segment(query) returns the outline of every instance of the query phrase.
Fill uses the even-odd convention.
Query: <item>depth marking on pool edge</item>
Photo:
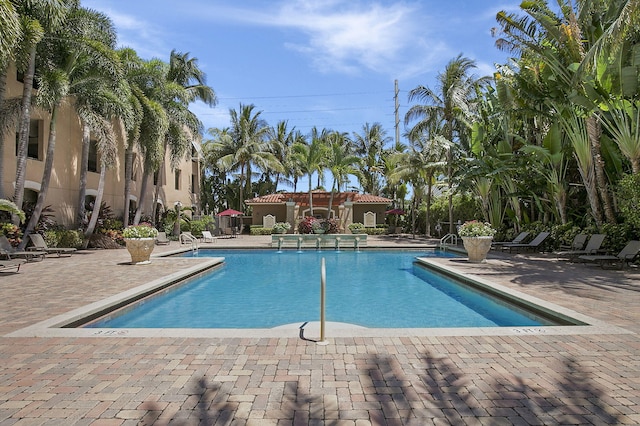
[[[516,329],[512,329],[515,333],[530,334],[545,333],[546,331],[542,328],[514,328]]]
[[[93,335],[104,335],[108,336],[115,335],[126,335],[128,334],[128,330],[98,330],[93,333]]]

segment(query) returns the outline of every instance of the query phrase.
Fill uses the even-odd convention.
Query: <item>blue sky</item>
[[[203,0],[82,0],[83,6],[104,12],[112,19],[117,29],[119,45],[133,48],[145,59],[156,57],[167,61],[171,49],[192,54],[207,75],[207,83],[214,88],[220,102],[214,109],[195,103],[191,108],[207,127],[229,127],[229,109],[239,109],[240,104],[253,104],[272,127],[282,119],[306,134],[315,126],[349,133],[360,132],[365,123],[381,122],[390,137],[394,137],[394,81],[398,79],[399,91],[400,134],[404,131],[403,118],[408,107],[407,92],[421,84],[435,88],[435,77],[451,59],[461,53],[477,62],[477,76],[492,74],[494,63],[504,63],[508,55],[495,48],[490,29],[496,25],[495,16],[499,10],[518,11],[519,0],[424,0],[420,1],[300,0],[257,0],[237,1]]]

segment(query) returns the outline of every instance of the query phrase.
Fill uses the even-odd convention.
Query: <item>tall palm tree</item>
[[[361,164],[360,183],[365,193],[379,195],[382,187],[381,180],[381,157],[386,144],[393,140],[388,135],[380,123],[371,124],[367,123],[362,128],[361,133],[354,133],[352,140],[356,147],[356,153],[362,157],[363,161]]]
[[[200,136],[202,132],[202,125],[198,118],[188,108],[189,104],[195,101],[200,101],[209,106],[213,106],[217,103],[215,93],[211,87],[206,84],[206,74],[199,68],[197,58],[191,58],[188,53],[179,53],[173,50],[170,55],[169,65],[166,78],[168,83],[166,87],[170,88],[164,98],[163,104],[168,113],[169,123],[169,130],[165,138],[164,147],[164,157],[166,158],[168,149],[170,154],[170,160],[172,166],[190,150],[192,141]],[[159,195],[164,167],[160,167],[158,171],[158,183],[155,188],[152,213],[155,221],[157,202]]]
[[[314,127],[311,133],[311,143],[296,142],[293,146],[292,154],[296,162],[300,167],[301,171],[308,175],[308,188],[310,216],[314,216],[313,206],[312,187],[312,177],[314,173],[320,174],[326,162],[327,147],[326,140],[327,132],[326,128],[321,131]]]
[[[287,163],[291,148],[294,142],[296,136],[296,132],[295,128],[289,129],[287,122],[283,120],[278,122],[275,128],[269,128],[269,142],[271,150],[279,161],[283,166]],[[277,192],[279,183],[282,178],[287,179],[287,183],[292,182],[288,179],[293,173],[293,167],[285,167],[283,173],[276,173],[274,183],[275,192]],[[286,175],[289,170],[289,176]]]
[[[329,146],[327,152],[325,163],[325,167],[331,172],[333,179],[329,203],[327,211],[331,212],[335,192],[340,192],[341,185],[345,185],[349,180],[349,175],[358,176],[361,160],[352,150],[350,141],[346,133],[334,131],[327,138]]]
[[[473,105],[477,87],[486,82],[486,78],[478,78],[470,73],[476,66],[475,61],[460,55],[447,64],[444,71],[437,75],[437,87],[433,90],[426,86],[419,86],[409,91],[409,102],[417,101],[421,103],[411,106],[405,116],[405,124],[418,120],[411,131],[420,133],[423,129],[427,129],[435,124],[442,129],[442,136],[448,142],[450,147],[447,151],[447,167],[449,210],[449,232],[454,233],[453,202],[453,181],[454,167],[453,162],[454,156],[453,147],[458,146],[468,150],[468,124],[473,112]]]
[[[272,170],[283,171],[282,165],[269,149],[267,138],[269,129],[265,121],[260,118],[261,111],[254,113],[255,105],[240,105],[239,111],[231,109],[230,114],[231,118],[230,139],[221,142],[227,143],[216,148],[226,154],[219,157],[218,164],[219,168],[226,171],[239,170],[240,185],[239,192],[239,209],[244,211],[244,193],[251,188],[252,164],[263,170]]]
[[[19,130],[15,186],[13,199],[16,204],[21,207],[23,202],[26,171],[27,147],[29,134],[33,85],[36,67],[37,49],[45,34],[56,31],[63,24],[70,9],[78,4],[78,0],[45,0],[36,2],[15,2],[16,9],[24,23],[23,30],[28,31],[28,36],[22,39],[23,43],[20,47],[20,51],[26,52],[21,57],[26,59],[17,63],[24,72],[23,85],[23,91],[20,110],[21,112]]]
[[[56,128],[59,109],[64,100],[77,95],[82,96],[93,88],[93,81],[105,78],[112,82],[119,78],[119,68],[114,52],[107,43],[114,41],[113,34],[105,34],[105,32],[114,32],[109,19],[101,13],[78,7],[70,10],[64,25],[41,44],[45,51],[40,55],[47,60],[43,62],[41,84],[38,91],[36,101],[39,106],[50,112],[50,124],[48,141],[41,187],[34,210],[25,230],[26,236],[35,229],[44,207],[52,173],[56,141]],[[27,243],[23,241],[21,246]]]
[[[144,159],[144,171],[140,194],[145,194],[148,181],[148,175],[158,168],[164,153],[164,138],[169,127],[169,122],[166,112],[158,98],[163,93],[161,89],[162,84],[166,82],[166,69],[165,64],[158,60],[145,61],[138,57],[137,53],[131,49],[126,48],[118,50],[118,55],[123,65],[125,72],[125,78],[129,85],[130,93],[128,101],[132,105],[133,115],[133,121],[127,132],[127,141],[125,153],[125,171],[124,194],[125,199],[124,218],[125,227],[131,222],[129,216],[131,197],[131,186],[133,174],[133,162],[136,146],[141,151]]]

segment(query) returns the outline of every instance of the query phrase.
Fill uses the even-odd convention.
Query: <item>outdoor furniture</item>
[[[20,266],[26,262],[26,260],[24,259],[3,259],[1,260],[0,261],[0,271],[2,271],[15,268],[17,270],[14,272],[19,272],[20,268]]]
[[[587,241],[587,235],[585,234],[577,234],[574,238],[571,244],[567,245],[560,245],[559,250],[562,251],[575,251],[582,250],[585,245]]]
[[[29,238],[33,246],[26,249],[29,250],[39,252],[43,252],[47,254],[56,254],[59,258],[63,254],[71,255],[78,250],[75,248],[58,248],[60,247],[53,248],[49,248],[41,234],[33,233],[33,234],[29,234]]]
[[[587,255],[606,254],[603,252],[601,252],[601,246],[606,236],[605,234],[593,234],[589,239],[586,246],[582,250],[578,250],[560,251],[556,253],[557,258],[566,258],[570,260],[578,259],[582,255]]]
[[[497,249],[507,244],[521,244],[528,237],[530,233],[526,231],[524,231],[520,233],[511,241],[492,242],[491,248],[493,249]]]
[[[19,258],[25,259],[27,262],[32,261],[43,260],[45,256],[45,252],[31,251],[18,251],[12,246],[10,242],[5,235],[0,235],[0,255],[6,259]]]
[[[205,231],[202,231],[202,241],[206,243],[207,242],[215,242],[216,238],[212,235],[210,231]]]
[[[518,244],[511,243],[503,245],[503,249],[508,249],[510,253],[515,252],[517,253],[527,251],[534,251],[540,248],[542,244],[551,233],[544,231],[538,234],[532,241],[528,243]]]
[[[628,264],[640,257],[640,241],[633,240],[628,242],[626,246],[616,255],[583,255],[579,256],[579,259],[587,262],[593,262],[598,263],[601,267],[618,263],[620,264],[620,269],[622,269]]]
[[[155,243],[158,245],[166,245],[170,244],[170,240],[167,238],[166,233],[167,232],[158,232],[157,237],[156,235]]]

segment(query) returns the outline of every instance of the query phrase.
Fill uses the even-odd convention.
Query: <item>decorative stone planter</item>
[[[490,249],[493,238],[492,236],[483,236],[479,237],[462,237],[464,247],[468,254],[468,258],[469,262],[480,263],[485,262],[488,253]]]
[[[125,239],[126,247],[130,254],[131,258],[131,264],[138,265],[151,263],[150,260],[150,256],[154,249],[155,245],[155,238],[133,238],[131,239]]]

